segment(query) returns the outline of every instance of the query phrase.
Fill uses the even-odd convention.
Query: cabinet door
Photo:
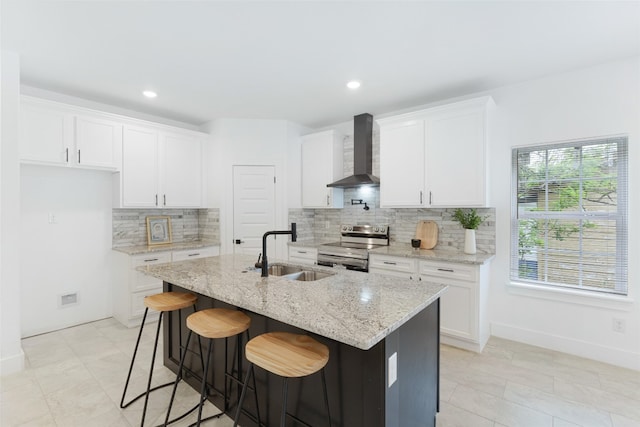
[[[76,144],[74,156],[74,162],[79,165],[109,169],[118,169],[118,159],[119,147],[122,143],[122,124],[96,117],[82,116],[76,116],[75,120],[76,140]]]
[[[453,336],[473,341],[478,341],[478,306],[476,294],[477,283],[460,281],[448,281],[444,282],[433,278],[429,276],[421,276],[422,280],[438,282],[448,285],[449,289],[441,296],[441,332]]]
[[[437,207],[462,206],[484,206],[486,202],[485,191],[485,131],[484,112],[476,108],[459,111],[443,112],[430,116],[426,121],[426,185],[430,193],[429,198],[430,206]]]
[[[21,160],[60,165],[68,165],[69,150],[73,142],[73,118],[71,114],[63,110],[29,103],[23,101],[21,105],[20,118],[20,156]]]
[[[424,205],[424,123],[421,119],[397,124],[390,124],[380,128],[380,207],[419,207]]]
[[[158,207],[158,135],[156,130],[146,128],[125,126],[123,137],[123,154],[122,177],[123,207]]]
[[[302,153],[302,206],[308,208],[338,208],[343,206],[343,189],[329,188],[326,185],[342,177],[342,173],[338,173],[338,169],[342,169],[341,159],[343,155],[336,147],[333,130],[316,134],[304,136],[301,149]]]
[[[162,195],[161,205],[168,207],[201,207],[202,203],[202,144],[200,140],[187,135],[166,133],[162,135],[163,159],[161,171]]]

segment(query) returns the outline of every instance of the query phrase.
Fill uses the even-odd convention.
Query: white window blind
[[[512,174],[511,280],[547,286],[556,286],[627,295],[627,137],[614,137],[604,139],[518,148],[512,149]]]

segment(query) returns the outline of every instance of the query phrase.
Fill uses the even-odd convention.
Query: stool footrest
[[[140,394],[127,403],[125,405],[124,403],[119,406],[123,409],[126,408],[147,394],[147,391],[145,391]],[[171,382],[156,386],[150,389],[149,392],[150,393],[156,390],[172,385],[174,385],[173,381]]]
[[[186,417],[197,409],[199,408],[199,404],[196,404],[195,406],[187,411],[181,415],[169,421],[165,424],[164,423],[154,427],[163,427],[166,425],[170,425],[185,418]],[[213,415],[209,417],[202,419],[201,422],[220,417],[224,414],[222,411],[221,413]],[[198,424],[196,423],[189,425],[192,426]]]

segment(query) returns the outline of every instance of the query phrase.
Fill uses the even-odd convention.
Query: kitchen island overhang
[[[252,318],[251,336],[275,330],[309,333],[330,347],[330,356],[327,373],[334,426],[434,426],[438,400],[439,336],[439,298],[446,289],[445,285],[385,277],[365,273],[318,268],[313,269],[336,273],[318,281],[300,282],[280,277],[262,278],[252,265],[254,258],[238,255],[223,256],[145,267],[140,270],[164,281],[165,290],[187,290],[199,294],[198,309],[214,307],[235,307],[246,311]],[[313,424],[322,423],[324,411],[318,378],[311,377],[298,382],[297,401],[290,403],[301,418]],[[269,423],[277,423],[280,382],[262,373],[257,377],[262,413],[269,413]],[[168,316],[165,325],[165,364],[175,371],[179,355],[178,335],[186,333],[186,328],[179,326],[177,314]],[[214,388],[220,390],[224,387],[222,368],[225,352],[224,345],[217,345],[213,362],[220,369],[208,379]],[[190,367],[194,376],[189,379],[195,386],[198,382],[199,359],[195,357]],[[213,395],[211,399],[218,407],[223,407],[222,399]],[[232,357],[237,355],[234,346],[229,346],[226,351]],[[250,419],[244,418],[242,425],[253,425]],[[233,396],[229,412],[236,400]]]

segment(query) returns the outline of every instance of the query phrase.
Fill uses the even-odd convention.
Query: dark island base
[[[330,348],[330,358],[326,370],[332,427],[402,427],[435,426],[435,416],[438,409],[439,379],[439,300],[437,300],[372,348],[366,351],[319,336],[252,312],[246,312],[252,319],[250,331],[251,338],[269,331],[284,331],[309,334]],[[289,380],[288,411],[313,426],[327,426],[320,374],[315,374],[307,378]],[[256,367],[256,374],[261,421],[270,426],[279,424],[282,382],[280,378]],[[164,365],[177,373],[180,352],[178,337],[181,333],[185,343],[188,332],[183,320],[191,311],[187,309],[180,326],[177,312],[166,315],[164,326]],[[215,340],[212,361],[207,381],[218,391],[224,390],[224,353],[227,351],[229,366],[237,355],[235,338],[229,338],[227,349],[223,340]],[[191,372],[185,380],[199,391],[202,372],[197,339],[193,334],[185,364]],[[218,308],[237,308],[206,296],[198,295],[197,309]],[[388,359],[397,352],[397,380],[391,387],[387,387]],[[226,412],[232,419],[235,415],[239,393],[234,385],[231,389],[231,402]],[[249,390],[243,408],[255,417],[255,398]],[[219,394],[213,393],[209,400],[219,408],[224,408],[223,399]],[[244,413],[239,423],[244,427],[258,424]],[[189,291],[180,287],[164,282],[164,291]],[[240,359],[240,369],[243,379],[248,363]],[[203,348],[206,352],[207,345],[204,339]]]

